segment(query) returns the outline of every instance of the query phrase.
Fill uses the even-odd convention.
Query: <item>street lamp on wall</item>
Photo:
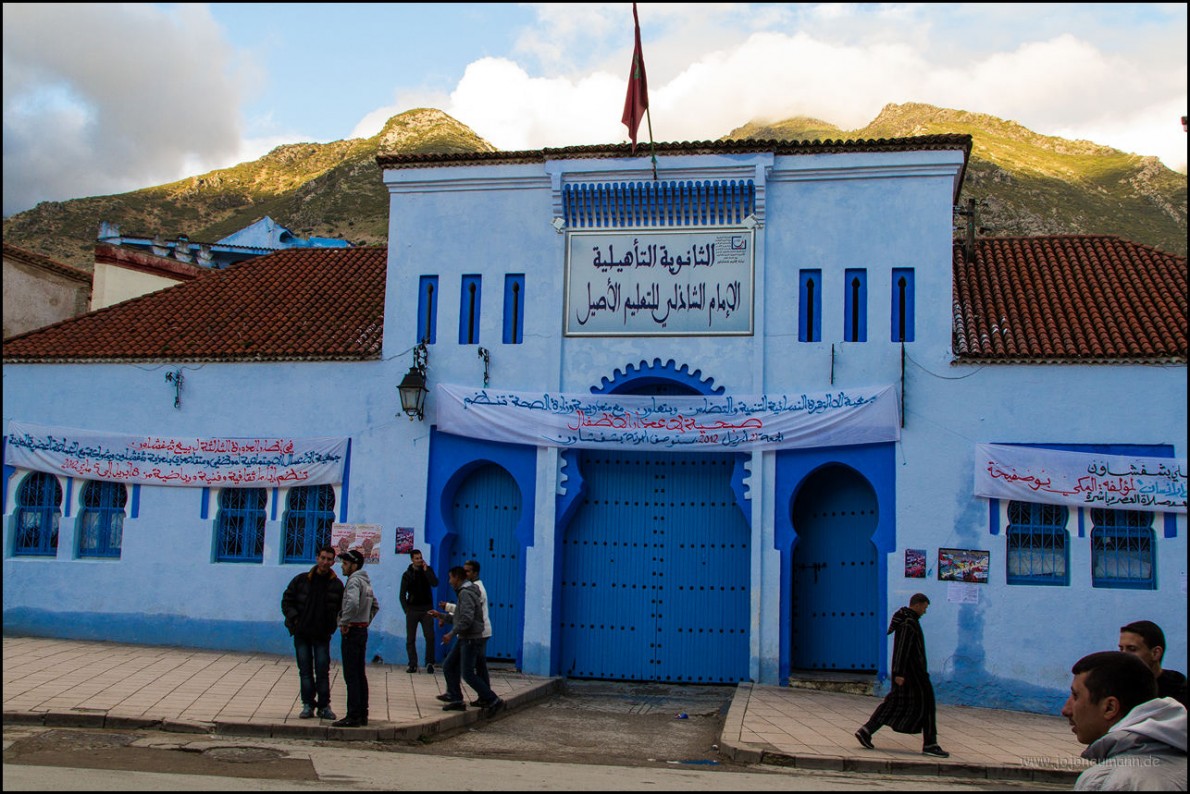
[[[428,352],[424,343],[419,343],[414,349],[414,364],[404,377],[398,387],[402,408],[405,414],[412,419],[423,420],[425,399],[428,392],[427,388],[426,369],[428,361]]]

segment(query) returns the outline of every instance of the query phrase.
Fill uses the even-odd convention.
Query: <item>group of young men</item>
[[[369,626],[381,607],[364,568],[365,557],[357,550],[338,552],[329,544],[319,549],[314,567],[292,578],[282,597],[281,607],[287,629],[293,637],[303,706],[299,717],[333,720],[333,727],[356,727],[368,725],[368,684],[366,674],[366,650]],[[442,665],[447,691],[437,697],[445,703],[443,710],[464,710],[468,707],[462,692],[463,679],[479,696],[469,704],[480,708],[490,717],[506,705],[492,690],[486,662],[486,644],[492,633],[486,591],[479,577],[480,564],[472,559],[449,570],[449,581],[456,594],[457,603],[440,602],[435,610],[432,593],[439,580],[418,549],[411,552],[411,563],[402,577],[399,600],[406,615],[409,674],[418,672],[416,638],[419,626],[424,634],[426,673],[435,672],[434,621],[453,624],[441,643],[450,645]],[[347,715],[340,720],[330,708],[330,641],[337,630],[341,635],[342,672],[347,691]],[[333,568],[337,555],[347,582],[340,581]]]
[[[1097,652],[1081,658],[1072,668],[1071,693],[1061,712],[1067,718],[1078,741],[1088,746],[1082,756],[1095,763],[1078,777],[1075,790],[1187,790],[1187,735],[1186,678],[1181,673],[1161,667],[1167,642],[1161,628],[1151,621],[1138,621],[1121,627],[1117,650]],[[920,592],[893,615],[887,634],[895,634],[891,668],[892,690],[854,735],[863,747],[874,750],[873,734],[883,725],[903,733],[923,733],[923,754],[943,758],[950,756],[938,745],[935,700],[926,660],[924,636],[919,622],[929,607],[929,598]]]

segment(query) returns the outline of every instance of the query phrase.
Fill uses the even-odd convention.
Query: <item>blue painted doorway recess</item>
[[[749,530],[730,485],[735,455],[621,452],[594,450],[584,452],[579,460],[586,488],[583,502],[562,539],[562,574],[560,584],[560,674],[578,678],[696,683],[738,683],[749,675],[750,575]]]
[[[456,491],[453,502],[453,522],[457,533],[446,569],[439,571],[440,581],[445,582],[448,568],[472,559],[480,562],[480,577],[489,595],[489,611],[493,632],[486,649],[487,658],[516,660],[519,647],[523,617],[524,570],[519,557],[520,550],[515,533],[522,509],[521,493],[512,476],[499,465],[487,464],[470,473]]]
[[[878,578],[876,549],[871,539],[879,518],[875,491],[863,476],[847,466],[835,465],[822,468],[806,479],[792,505],[792,521],[798,538],[793,554],[791,660],[794,669],[875,673],[884,630],[876,623]]]

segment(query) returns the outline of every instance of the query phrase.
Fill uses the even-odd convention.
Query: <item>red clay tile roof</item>
[[[342,249],[294,249],[256,258],[178,285],[2,341],[4,363],[35,363],[123,361],[267,361],[294,360],[372,360],[381,356],[387,253],[382,247]]]
[[[650,156],[652,150],[659,154],[690,155],[768,152],[781,155],[857,152],[944,150],[963,151],[965,160],[970,155],[973,137],[965,134],[942,134],[884,139],[829,140],[824,141],[764,140],[747,139],[685,142],[658,142],[649,147],[638,144],[635,155],[629,143],[580,146],[515,151],[379,154],[376,159],[381,168],[412,168],[447,165],[544,162],[548,160],[577,159],[608,159]]]
[[[974,262],[965,263],[963,245],[955,243],[953,264],[953,349],[958,363],[1060,363],[1187,362],[1187,259],[1112,236],[1062,236],[987,238],[976,240]]]
[[[100,243],[95,244],[95,256],[96,262],[182,281],[187,281],[211,273],[212,269],[168,257],[158,256],[148,252]]]
[[[346,249],[295,249],[254,259],[204,277],[3,341],[5,363],[148,361],[374,360],[381,356],[387,252],[382,248]],[[1187,350],[1187,259],[1111,236],[1050,236],[1022,238],[985,238],[977,241],[974,262],[965,263],[962,244],[955,244],[953,265],[954,351],[959,363],[1052,363],[1186,362]]]

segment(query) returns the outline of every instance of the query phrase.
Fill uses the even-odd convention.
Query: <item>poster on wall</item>
[[[380,562],[380,549],[382,533],[382,527],[378,524],[361,524],[333,523],[331,530],[331,543],[335,548],[337,554],[341,554],[349,550],[358,550],[365,557],[365,564],[372,565]]]
[[[906,549],[904,574],[905,578],[925,578],[926,574],[926,551],[922,549]]]
[[[990,550],[973,550],[946,548],[940,548],[938,555],[938,579],[942,581],[984,584],[988,582],[990,563]]]
[[[410,553],[414,548],[414,529],[411,527],[397,527],[395,531],[396,538],[395,547],[395,553],[398,555]]]

